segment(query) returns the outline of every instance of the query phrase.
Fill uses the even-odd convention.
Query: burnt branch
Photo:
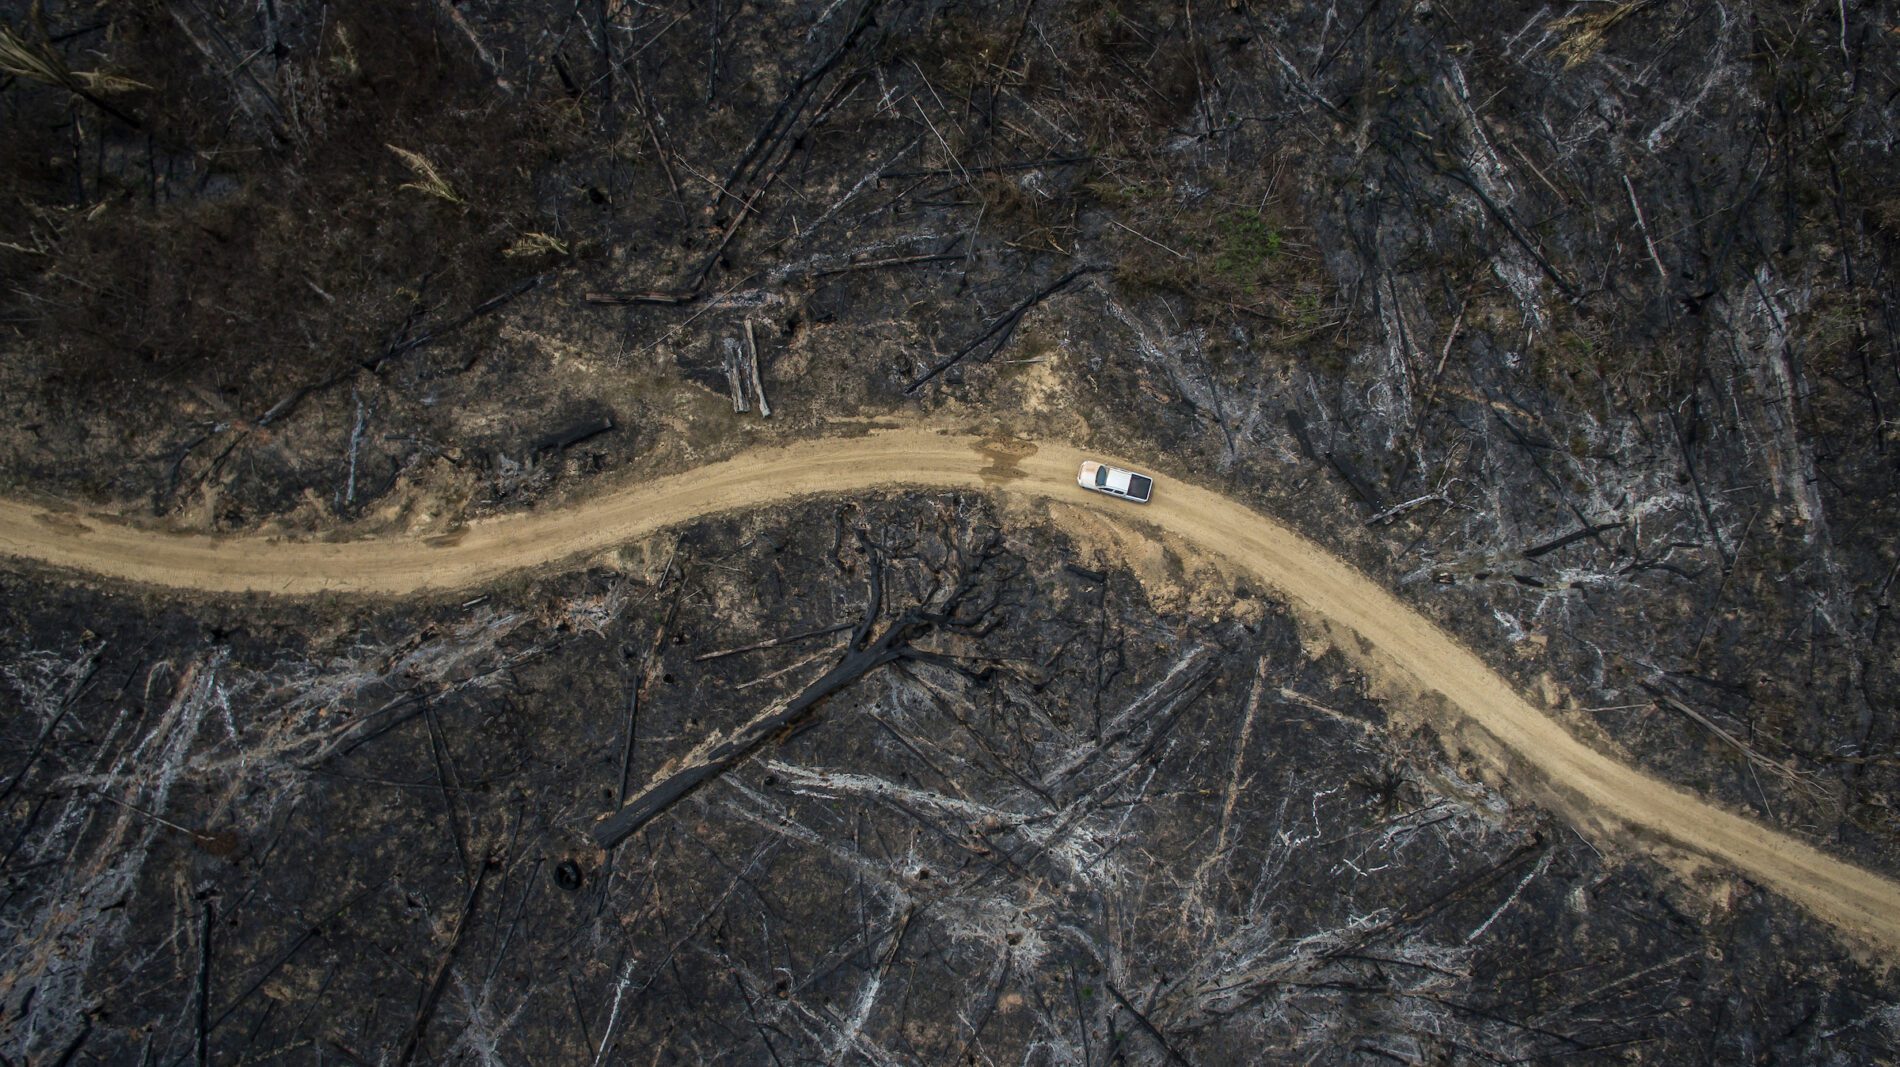
[[[905,394],[912,394],[945,372],[986,347],[991,354],[1005,346],[1019,322],[1028,311],[1059,292],[1084,275],[1103,272],[1109,268],[1097,266],[1083,266],[1072,269],[1051,283],[1022,301],[992,321],[984,331],[947,358],[937,363],[905,387]]]
[[[881,614],[884,595],[883,549],[861,528],[856,534],[870,566],[866,606],[841,659],[797,694],[766,708],[728,735],[713,735],[659,774],[626,805],[596,822],[589,832],[601,848],[611,850],[648,823],[746,759],[769,739],[803,727],[814,710],[827,699],[846,689],[877,668],[901,660],[934,662],[968,672],[964,665],[939,654],[913,648],[913,643],[938,628],[968,630],[980,627],[999,602],[994,596],[972,613],[965,611],[970,594],[991,580],[989,564],[1003,553],[1000,534],[990,530],[974,552],[957,547],[958,579],[936,604],[913,605],[887,624],[874,639],[870,636]]]

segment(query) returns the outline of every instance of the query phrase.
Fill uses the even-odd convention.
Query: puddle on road
[[[978,473],[986,484],[1000,484],[1025,477],[1025,473],[1020,468],[1020,462],[1037,452],[1037,446],[1029,442],[1003,438],[983,440],[974,445],[974,449],[991,462]]]

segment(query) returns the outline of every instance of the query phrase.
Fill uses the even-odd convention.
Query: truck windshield
[[[1104,487],[1108,484],[1109,470],[1105,465],[1098,468],[1095,478],[1095,485],[1099,487]]]

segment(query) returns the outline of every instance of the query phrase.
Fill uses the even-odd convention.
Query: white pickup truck
[[[1093,461],[1086,461],[1081,464],[1077,481],[1082,487],[1143,504],[1149,503],[1152,495],[1153,480],[1147,476]]]

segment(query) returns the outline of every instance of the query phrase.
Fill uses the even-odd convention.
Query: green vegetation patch
[[[1246,288],[1264,281],[1270,264],[1280,256],[1284,236],[1256,211],[1244,210],[1222,214],[1214,220],[1217,247],[1213,259],[1214,270],[1224,279],[1235,286]]]

